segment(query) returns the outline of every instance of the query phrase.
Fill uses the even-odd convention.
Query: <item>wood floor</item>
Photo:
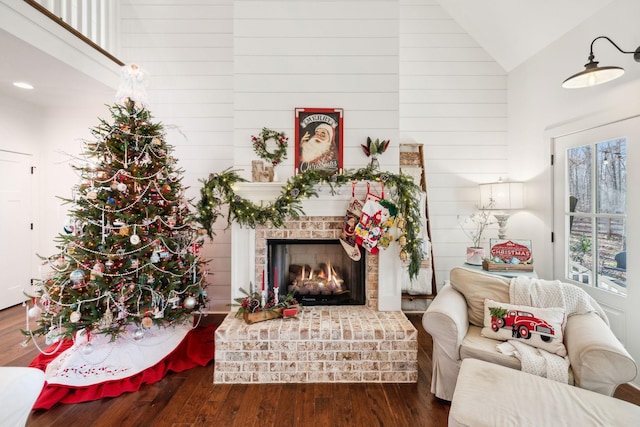
[[[26,426],[109,426],[127,427],[162,426],[214,426],[218,427],[237,426],[312,426],[316,427],[357,426],[373,427],[416,426],[446,426],[450,404],[434,397],[430,392],[432,340],[420,325],[421,316],[410,313],[409,317],[419,332],[419,376],[417,384],[311,384],[213,385],[213,362],[205,367],[194,368],[181,373],[171,373],[158,383],[143,386],[139,391],[112,398],[72,405],[59,405],[47,411],[33,411]],[[38,353],[32,344],[24,348],[20,344],[23,339],[18,329],[24,327],[25,315],[24,308],[18,306],[0,311],[0,341],[4,344],[0,354],[0,366],[27,366]],[[640,391],[628,386],[621,386],[616,393],[617,397],[640,405]],[[208,323],[219,324],[224,316],[214,315],[208,317]]]

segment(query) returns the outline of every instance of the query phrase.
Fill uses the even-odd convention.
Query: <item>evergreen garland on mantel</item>
[[[238,182],[248,182],[233,170],[228,169],[220,173],[210,175],[208,179],[202,181],[201,198],[197,206],[200,222],[210,238],[213,238],[212,226],[221,214],[222,205],[229,204],[227,222],[235,221],[242,225],[254,228],[258,225],[264,226],[281,227],[288,218],[297,219],[304,214],[301,201],[312,196],[318,197],[316,187],[324,183],[330,186],[331,194],[335,195],[335,188],[358,181],[383,182],[385,187],[386,198],[394,202],[399,208],[396,222],[400,237],[396,240],[400,247],[400,259],[409,262],[408,272],[411,278],[417,277],[424,255],[422,249],[423,241],[419,234],[420,228],[420,210],[418,204],[420,187],[416,185],[409,176],[379,171],[368,167],[351,172],[347,171],[341,174],[330,175],[314,170],[308,170],[288,179],[277,199],[265,206],[260,206],[234,193],[234,184]]]

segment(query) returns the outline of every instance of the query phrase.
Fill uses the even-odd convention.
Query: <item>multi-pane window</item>
[[[626,188],[627,143],[625,137],[569,148],[566,152],[566,188],[569,198],[565,214],[568,237],[565,241],[566,245],[567,262],[566,269],[567,278],[619,294],[626,295],[626,215],[627,211]]]

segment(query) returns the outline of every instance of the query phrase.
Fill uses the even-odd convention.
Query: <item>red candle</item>
[[[265,272],[263,268],[262,277],[262,291],[266,290],[265,289]]]
[[[278,289],[278,272],[277,267],[274,267],[274,288]]]

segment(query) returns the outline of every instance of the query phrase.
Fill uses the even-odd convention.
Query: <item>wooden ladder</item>
[[[399,147],[400,149],[399,157],[400,163],[400,171],[402,174],[404,166],[405,173],[410,169],[419,169],[420,173],[419,181],[419,185],[424,192],[427,193],[426,177],[425,173],[424,160],[423,144],[419,143],[401,143]],[[431,295],[415,295],[402,292],[402,299],[414,300],[417,299],[433,299],[437,293],[437,284],[435,274],[435,269],[433,252],[430,244],[431,252],[428,260],[424,260],[421,267],[426,268],[431,268],[432,273],[431,288]],[[432,241],[428,205],[428,197],[425,197],[426,203],[425,209],[427,233],[429,240]]]

